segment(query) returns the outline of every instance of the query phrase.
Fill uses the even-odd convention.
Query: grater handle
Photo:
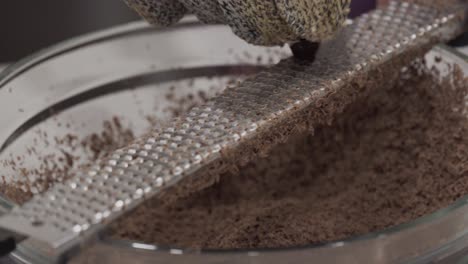
[[[1,228],[0,229],[0,257],[6,256],[7,255],[16,249],[16,245],[25,239],[26,237],[22,235],[12,231]]]

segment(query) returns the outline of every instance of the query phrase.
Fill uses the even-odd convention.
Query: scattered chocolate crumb
[[[166,107],[163,111],[168,112],[174,117],[179,116],[183,113],[187,111],[195,106],[205,102],[209,99],[204,91],[198,91],[196,96],[191,93],[181,96],[176,96],[175,87],[171,86],[168,93],[165,96],[166,99],[174,105]],[[188,84],[189,88],[194,86],[194,79],[190,79]],[[148,120],[148,116],[144,117]],[[154,118],[149,117],[153,120]]]
[[[66,165],[71,168],[72,166],[73,168],[74,160],[73,156],[69,153],[63,150],[62,149],[62,153],[63,153],[65,157]]]
[[[0,193],[4,194],[7,198],[16,203],[21,204],[30,199],[35,193],[45,191],[53,184],[57,182],[61,182],[73,176],[73,170],[79,168],[86,167],[98,159],[108,155],[111,151],[124,146],[134,139],[133,132],[128,128],[123,127],[118,117],[113,117],[112,119],[104,122],[102,132],[98,134],[92,134],[79,141],[78,136],[69,133],[61,137],[54,137],[52,142],[56,148],[60,149],[61,154],[38,155],[34,146],[27,148],[27,154],[39,160],[40,164],[39,168],[31,170],[24,167],[23,162],[25,157],[18,156],[9,160],[3,160],[1,164],[5,167],[8,167],[20,173],[21,177],[19,177],[13,182],[7,182],[6,177],[2,174],[2,184],[0,184]],[[36,133],[40,141],[47,145],[52,144],[46,131],[37,130]],[[76,160],[84,159],[78,167]],[[34,139],[33,144],[38,144],[38,140]],[[37,178],[31,182],[30,177]],[[84,151],[85,155],[81,155]]]
[[[2,195],[19,204],[21,204],[29,200],[32,196],[32,195],[20,188],[18,183],[14,185],[12,184],[1,184],[0,187],[0,193],[2,193]],[[2,178],[2,182],[4,183],[6,179]]]
[[[87,137],[81,141],[81,145],[87,149],[87,151],[92,153],[93,160],[97,160],[113,150],[123,146],[134,138],[133,132],[129,129],[123,129],[118,118],[114,117],[111,121],[104,121],[103,125],[104,129],[100,134],[94,133]]]

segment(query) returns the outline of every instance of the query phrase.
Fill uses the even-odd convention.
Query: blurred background
[[[0,0],[0,34],[1,38],[0,45],[0,63],[13,61],[30,54],[42,48],[74,36],[139,19],[131,10],[129,10],[122,0]]]
[[[140,19],[129,9],[128,9],[122,0],[2,0],[0,7],[0,36],[2,36],[0,43],[0,63],[13,62],[40,49],[71,37]],[[376,6],[376,0],[352,0],[352,6],[353,16],[366,11]]]

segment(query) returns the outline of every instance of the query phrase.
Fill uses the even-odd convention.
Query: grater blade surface
[[[61,254],[70,249],[81,245],[100,231],[109,223],[147,199],[178,183],[189,180],[188,188],[196,188],[196,178],[216,173],[233,163],[241,163],[252,159],[258,151],[276,143],[306,124],[311,127],[320,122],[328,122],[325,117],[327,111],[340,111],[346,106],[344,102],[365,92],[368,83],[392,79],[383,74],[382,68],[386,65],[398,65],[403,66],[414,58],[414,54],[424,54],[433,44],[451,39],[464,29],[466,5],[459,8],[420,4],[416,1],[399,2],[394,0],[387,8],[363,15],[340,32],[336,38],[322,45],[313,63],[301,62],[294,59],[285,60],[234,88],[228,89],[221,95],[202,106],[191,110],[181,118],[124,148],[116,151],[108,158],[101,161],[87,171],[80,171],[70,180],[55,185],[43,194],[37,195],[21,207],[16,207],[8,214],[0,217],[0,228],[14,231],[46,243],[52,250]],[[324,110],[323,116],[310,115],[312,108]]]

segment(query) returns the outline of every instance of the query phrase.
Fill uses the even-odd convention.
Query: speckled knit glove
[[[350,0],[124,0],[131,7],[152,24],[163,26],[168,26],[178,21],[187,13],[194,13],[202,21],[206,23],[219,23],[228,24],[238,36],[252,44],[269,46],[295,42],[300,39],[304,39],[314,42],[319,42],[332,36],[344,23],[349,12]]]

